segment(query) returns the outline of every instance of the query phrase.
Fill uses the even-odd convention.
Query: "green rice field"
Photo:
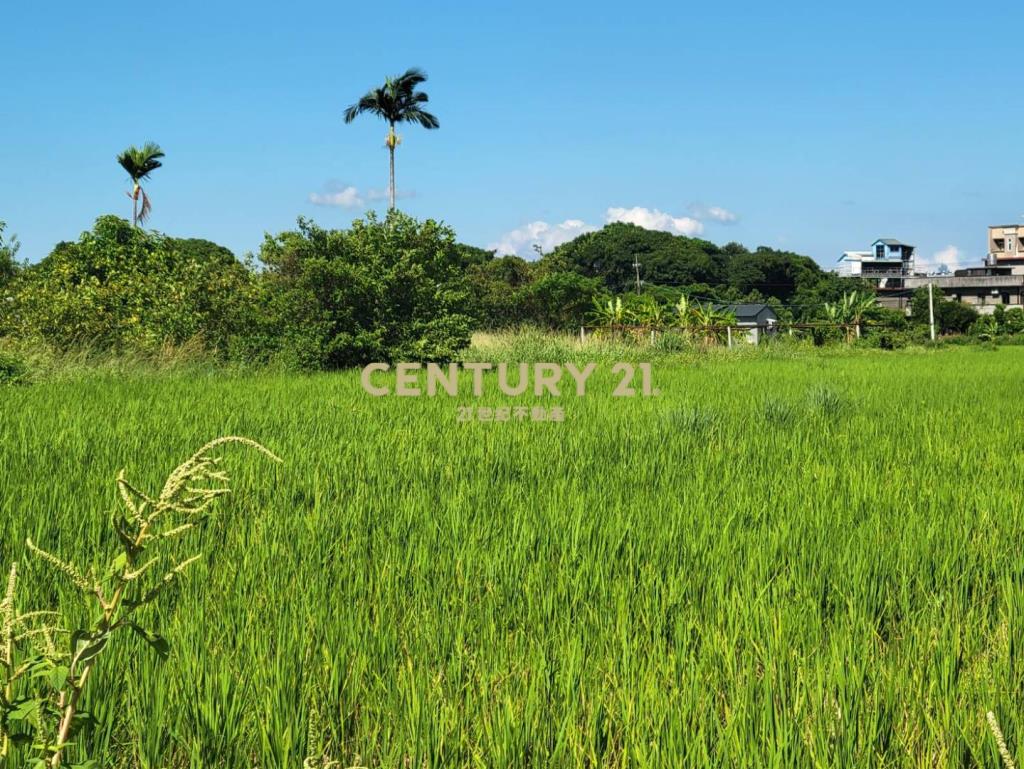
[[[927,351],[659,356],[652,362],[657,397],[614,398],[610,361],[602,358],[584,396],[509,396],[369,397],[356,372],[313,375],[196,371],[84,373],[0,389],[0,572],[19,559],[23,608],[65,607],[68,624],[80,620],[75,590],[25,549],[26,538],[83,566],[106,564],[117,543],[108,521],[119,504],[114,480],[120,468],[143,489],[158,490],[169,471],[206,441],[221,435],[248,435],[284,459],[280,466],[241,446],[224,452],[234,488],[205,527],[176,541],[182,557],[201,550],[205,557],[145,617],[172,645],[166,662],[133,635],[118,636],[99,662],[83,703],[96,720],[81,745],[104,767],[149,769],[351,767],[999,767],[1000,759],[985,713],[996,714],[1011,752],[1020,757],[1024,716],[1024,348],[964,348]],[[457,406],[562,406],[565,421],[459,422]]]

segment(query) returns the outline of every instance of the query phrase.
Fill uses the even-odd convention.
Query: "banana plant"
[[[686,334],[693,330],[694,322],[694,305],[686,294],[682,294],[673,308],[674,315],[673,322],[679,328]]]
[[[702,304],[696,303],[692,311],[693,325],[707,344],[717,344],[723,342],[728,336],[727,327],[736,324],[735,313],[722,309],[716,309],[712,303]]]
[[[596,297],[593,301],[594,307],[590,315],[591,320],[597,325],[609,328],[625,325],[630,318],[629,312],[624,306],[621,297],[613,297],[603,302]]]
[[[668,325],[669,315],[664,306],[652,297],[647,296],[639,305],[634,312],[634,316],[638,323],[652,329],[660,329]]]
[[[846,341],[851,342],[855,335],[859,338],[863,316],[876,305],[876,296],[868,294],[862,294],[856,291],[845,292],[838,302],[825,304],[824,309],[826,318],[832,323],[844,328]]]

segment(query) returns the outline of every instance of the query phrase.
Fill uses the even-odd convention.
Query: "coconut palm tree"
[[[166,155],[158,145],[152,142],[147,142],[142,148],[131,146],[117,156],[117,161],[128,174],[133,184],[132,192],[128,194],[133,202],[132,222],[134,227],[145,222],[151,211],[151,205],[148,197],[141,186],[140,182],[149,178],[151,172],[162,166],[161,159]]]
[[[427,80],[427,75],[419,69],[411,68],[399,77],[388,77],[382,87],[370,90],[356,103],[347,108],[344,115],[345,122],[350,123],[361,113],[370,113],[387,121],[389,127],[386,143],[389,153],[390,164],[389,185],[389,211],[395,208],[395,181],[394,160],[395,150],[401,139],[395,132],[395,126],[402,122],[417,123],[427,129],[436,129],[440,127],[437,117],[421,108],[430,100],[425,92],[417,91],[416,87]]]

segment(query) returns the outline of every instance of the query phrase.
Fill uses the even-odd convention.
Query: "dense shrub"
[[[967,333],[979,316],[978,312],[971,307],[960,302],[948,300],[935,291],[933,299],[935,322],[938,333],[943,334],[960,334]],[[915,289],[911,303],[911,321],[919,325],[927,326],[929,322],[929,312],[928,289],[924,287]]]
[[[0,221],[0,291],[14,278],[20,269],[20,265],[16,260],[16,256],[19,249],[19,242],[15,236],[6,237],[4,233],[6,226],[6,222]]]
[[[354,222],[350,230],[326,230],[300,218],[298,230],[266,237],[258,256],[265,267],[256,288],[260,313],[234,353],[256,360],[278,359],[306,368],[338,368],[373,361],[416,360],[448,360],[468,344],[472,321],[464,309],[468,300],[461,250],[451,229],[431,220],[420,222],[394,211],[382,222],[373,216]]]
[[[251,292],[249,271],[226,249],[208,241],[179,240],[136,228],[118,217],[104,216],[76,242],[62,242],[42,262],[22,270],[7,287],[8,299],[0,309],[0,331],[23,337],[38,336],[59,349],[82,347],[118,351],[151,351],[168,344],[179,344],[200,336],[211,349],[225,350],[230,338],[245,327],[246,299]]]
[[[527,321],[520,291],[534,280],[535,265],[517,256],[495,257],[491,257],[467,266],[466,275],[470,296],[470,310],[478,327],[494,329],[512,327]]]
[[[540,277],[520,290],[518,295],[523,316],[540,326],[556,329],[567,329],[581,324],[592,309],[594,298],[604,293],[603,285],[599,280],[584,277],[574,272],[553,272]]]
[[[0,351],[0,385],[15,384],[25,380],[28,374],[29,368],[26,362],[19,357],[7,352]]]

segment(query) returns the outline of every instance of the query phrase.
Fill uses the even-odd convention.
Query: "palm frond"
[[[378,88],[369,91],[357,102],[347,108],[344,114],[345,123],[350,123],[359,115],[364,113],[375,114],[386,119],[393,107],[393,101],[386,92],[385,88]]]
[[[410,91],[420,84],[427,81],[428,77],[426,73],[418,68],[414,67],[409,69],[399,77],[395,79],[396,84],[402,89]]]
[[[439,128],[439,119],[431,113],[417,109],[408,109],[403,112],[401,122],[406,122],[417,123],[427,129],[435,129]]]
[[[148,178],[150,173],[162,166],[161,158],[166,157],[160,146],[152,142],[148,142],[140,148],[132,145],[117,156],[117,161],[135,183]]]
[[[369,91],[357,102],[346,109],[344,113],[344,122],[351,123],[361,114],[373,114],[392,124],[406,122],[417,123],[425,128],[434,129],[439,127],[439,122],[436,116],[423,110],[418,106],[429,101],[429,97],[426,93],[415,90],[416,86],[428,80],[426,74],[417,68],[411,68],[399,77],[388,77],[382,86]]]
[[[141,196],[142,204],[137,220],[138,224],[143,224],[148,218],[151,212],[151,204],[149,199],[144,190],[139,186],[139,192]]]

